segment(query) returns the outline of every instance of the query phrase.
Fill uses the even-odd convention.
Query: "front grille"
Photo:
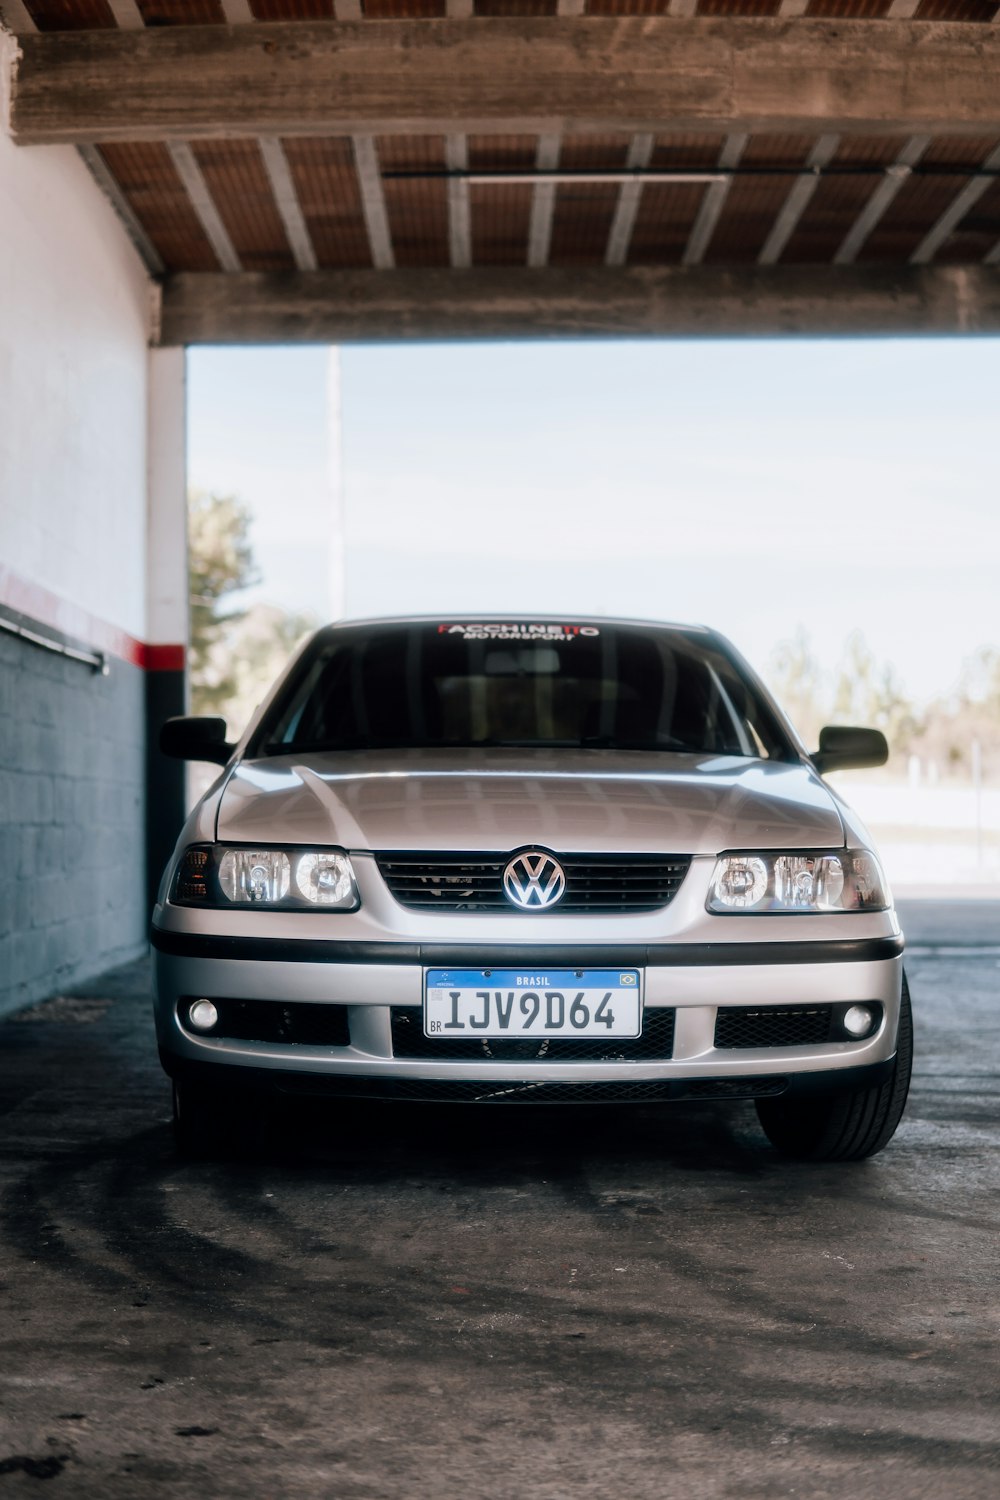
[[[219,1013],[219,1021],[210,1033],[201,1032],[188,1023],[186,1014],[193,997],[189,997],[178,1006],[181,1024],[190,1035],[224,1039],[290,1044],[338,1047],[349,1046],[350,1038],[347,1006],[321,1003],[293,1003],[277,1001],[244,1000],[210,997]]]
[[[502,873],[510,858],[509,854],[440,854],[382,853],[375,856],[380,872],[394,898],[404,907],[416,910],[491,912],[511,913],[515,909],[503,894]],[[557,856],[558,860],[566,876],[564,896],[551,909],[552,913],[567,915],[585,913],[626,914],[660,909],[671,902],[690,866],[689,856],[662,855],[644,856]]]
[[[714,1045],[718,1049],[789,1047],[827,1042],[831,1040],[833,1008],[830,1004],[811,1007],[720,1008],[717,1013]]]
[[[281,1092],[299,1095],[380,1100],[401,1102],[510,1104],[615,1103],[648,1104],[719,1099],[748,1099],[781,1095],[789,1083],[785,1076],[736,1079],[591,1081],[492,1081],[399,1079],[374,1077],[291,1074],[282,1076],[276,1083]]]
[[[673,1009],[659,1008],[645,1011],[642,1035],[633,1039],[556,1037],[552,1038],[498,1039],[464,1037],[453,1040],[423,1035],[422,1010],[418,1007],[392,1007],[391,1014],[393,1056],[413,1060],[519,1061],[562,1062],[620,1062],[646,1060],[670,1060],[672,1056],[675,1013]]]

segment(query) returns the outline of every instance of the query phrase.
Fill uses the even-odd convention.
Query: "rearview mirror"
[[[814,752],[811,758],[818,771],[822,774],[839,769],[875,767],[884,765],[888,759],[889,749],[884,733],[870,728],[839,726],[827,726],[820,730],[818,751]]]
[[[182,760],[206,761],[225,766],[235,746],[226,741],[226,720],[220,717],[179,716],[168,719],[160,729],[159,748],[165,755]]]

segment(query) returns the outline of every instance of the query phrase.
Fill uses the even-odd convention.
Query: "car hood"
[[[629,752],[497,750],[474,751],[425,750],[276,757],[237,764],[219,802],[217,835],[220,841],[335,844],[353,850],[501,852],[535,844],[563,853],[629,852],[715,854],[724,849],[838,847],[844,843],[843,825],[832,795],[809,766],[734,757]]]

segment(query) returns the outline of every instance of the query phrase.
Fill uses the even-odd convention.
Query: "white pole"
[[[971,745],[971,752],[972,770],[975,799],[977,869],[981,874],[983,863],[982,832],[982,764],[981,745],[978,738],[974,738]]]
[[[328,351],[327,374],[327,452],[330,515],[329,522],[329,592],[330,620],[337,620],[344,616],[346,608],[346,592],[341,402],[341,365],[339,347],[331,346]]]

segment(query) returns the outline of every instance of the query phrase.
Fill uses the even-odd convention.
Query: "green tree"
[[[202,714],[225,714],[225,707],[237,689],[233,671],[225,666],[226,656],[218,650],[230,628],[246,614],[240,607],[225,608],[225,601],[259,580],[249,536],[252,519],[249,509],[238,498],[193,490],[188,498],[190,594],[190,660],[192,711]]]
[[[241,734],[259,703],[285,665],[289,657],[305,636],[313,631],[319,622],[308,613],[290,613],[273,605],[258,602],[229,627],[225,639],[217,649],[217,655],[223,655],[232,689],[221,710],[227,719],[231,736]]]
[[[827,720],[825,703],[826,693],[822,672],[812,652],[811,641],[805,629],[800,624],[793,639],[780,642],[772,654],[768,674],[769,682],[780,705],[809,749],[814,749],[818,743],[818,731]]]
[[[932,701],[923,714],[913,741],[912,750],[934,767],[939,776],[966,779],[972,772],[974,742],[980,746],[982,772],[987,782],[995,784],[1000,780],[1000,652],[990,647],[982,647],[963,664],[959,678],[951,692]]]
[[[849,637],[834,697],[834,721],[878,728],[886,735],[891,751],[898,753],[909,747],[918,727],[918,717],[891,665],[878,663],[862,632],[856,631]]]
[[[982,706],[985,711],[1000,721],[1000,651],[991,647],[980,647],[963,665],[958,687],[958,698],[962,704]]]

